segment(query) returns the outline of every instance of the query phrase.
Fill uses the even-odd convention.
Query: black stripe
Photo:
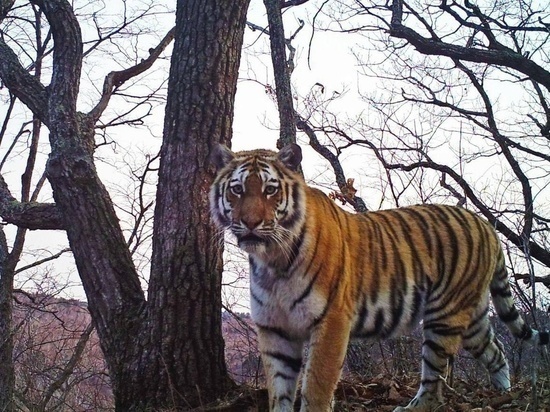
[[[502,362],[501,364],[492,370],[489,371],[493,374],[494,374],[498,372],[502,369],[506,367],[507,365],[507,363],[506,362]]]
[[[288,375],[281,372],[277,372],[276,374],[275,372],[274,378],[280,378],[286,380],[293,380],[297,377],[295,375],[293,376]]]
[[[422,315],[421,310],[423,305],[425,293],[425,289],[423,285],[417,285],[419,284],[413,286],[413,299],[411,307],[411,312],[410,310],[411,315],[409,323],[412,326]]]
[[[441,323],[436,322],[432,323],[424,323],[424,330],[429,330],[433,333],[437,334],[441,336],[445,336],[462,335],[464,328],[463,326],[451,326]]]
[[[270,164],[258,159],[256,159],[256,163],[257,167],[262,169],[264,172],[268,172],[270,169]]]
[[[288,203],[289,195],[289,186],[288,182],[284,181],[286,182],[282,182],[282,188],[284,189],[284,193],[283,195],[284,197],[282,202],[281,203],[283,206],[284,215],[286,216],[288,214],[288,210],[287,210],[289,202]]]
[[[248,168],[253,165],[253,160],[252,158],[248,158],[250,159],[244,161],[238,166],[236,170],[239,170],[240,172],[241,173]]]
[[[335,281],[331,286],[331,289],[325,306],[321,314],[317,316],[309,327],[308,330],[316,327],[323,319],[326,315],[339,288],[341,282],[340,281],[343,272],[341,271]]]
[[[503,322],[508,323],[515,321],[519,318],[519,314],[515,307],[511,307],[508,313],[499,314],[499,317]]]
[[[382,329],[384,324],[384,312],[381,308],[376,312],[374,324],[374,329],[364,331],[357,334],[356,337],[364,338],[368,338],[380,335]]]
[[[391,290],[395,291],[391,295],[391,322],[381,333],[382,338],[390,336],[392,334],[399,324],[403,315],[405,303],[405,299],[401,290],[398,286],[394,284],[394,280],[392,278],[392,286]]]
[[[480,325],[480,322],[484,321],[485,317],[487,316],[489,309],[487,305],[484,310],[480,315],[470,322],[470,324],[467,329],[463,335],[463,339],[467,339],[466,340],[470,339],[477,334],[483,329],[481,328],[486,328],[486,324],[482,323]]]
[[[256,323],[256,326],[262,330],[263,331],[272,333],[287,341],[292,341],[294,340],[287,331],[286,332],[283,328]]]
[[[498,361],[502,361],[501,352],[496,350],[494,350],[491,358],[488,362],[487,360],[487,368],[489,371],[494,373],[493,368],[494,370],[494,365],[497,364]],[[502,368],[498,367],[497,370]]]
[[[281,402],[283,401],[292,402],[292,400],[290,396],[286,395],[281,395],[278,397],[278,401]]]
[[[260,306],[264,306],[264,302],[251,290],[250,292],[252,299],[256,301]]]
[[[299,187],[299,183],[295,182],[292,186],[293,209],[291,214],[286,216],[281,222],[281,225],[286,228],[289,229],[293,228],[297,221],[301,219],[303,215],[305,207],[303,203],[304,203],[300,193]],[[286,203],[285,210],[288,206],[288,200],[290,195],[288,186],[286,189]]]
[[[320,273],[321,273],[322,265],[320,265],[316,272],[303,292],[292,304],[290,308],[292,310],[301,302],[308,297],[311,292],[313,288],[313,286]]]
[[[376,304],[379,295],[380,283],[380,274],[381,272],[380,265],[386,269],[388,260],[386,246],[384,243],[385,238],[382,233],[379,222],[371,219],[370,222],[372,226],[372,233],[370,234],[369,245],[369,250],[372,254],[371,261],[372,267],[371,272],[373,275],[369,280],[369,289],[368,293],[371,298],[373,303]]]
[[[490,290],[492,297],[496,296],[504,298],[512,297],[512,293],[508,283],[507,283],[503,286],[491,287]]]
[[[428,256],[434,256],[434,245],[432,237],[432,229],[427,217],[431,217],[427,210],[412,208],[404,208],[400,210],[409,215],[411,221],[415,222],[419,229],[420,234],[423,238],[424,244],[428,252]],[[424,269],[423,265],[429,262],[425,262],[425,254],[419,253],[419,263],[421,267],[421,270],[414,273],[416,283],[422,282],[425,277],[426,270]],[[419,239],[415,239],[415,242],[418,243]]]
[[[480,357],[487,349],[491,342],[490,333],[491,335],[491,331],[488,327],[485,334],[485,335],[482,339],[482,341],[483,345],[481,346],[474,347],[470,349],[469,350],[476,359]]]
[[[528,340],[532,337],[533,333],[533,330],[525,323],[524,323],[521,331],[517,337],[523,340]]]
[[[292,249],[290,254],[289,263],[287,267],[287,272],[290,271],[290,270],[299,254],[304,240],[305,234],[305,224],[302,228],[298,237],[292,244]]]
[[[462,235],[462,242],[456,244],[460,250],[460,256],[463,263],[465,262],[463,274],[457,275],[461,279],[455,286],[451,293],[455,291],[464,290],[470,281],[471,276],[479,276],[478,272],[480,271],[479,267],[484,263],[483,257],[489,253],[483,252],[483,246],[489,243],[485,241],[487,236],[481,236],[485,229],[481,225],[481,220],[474,215],[470,216],[470,220],[466,218],[465,210],[453,207],[447,207],[445,210],[452,216],[457,224],[454,231],[458,235],[459,230]],[[478,239],[478,248],[477,253],[474,253],[474,242],[473,233],[479,232]],[[472,221],[475,227],[471,227]],[[466,276],[469,272],[470,277]]]
[[[424,339],[423,345],[425,345],[441,357],[446,357],[448,356],[445,350],[445,348],[434,341],[430,339],[426,339],[425,341]]]
[[[436,372],[440,374],[442,373],[444,368],[439,368],[439,367],[435,365],[424,356],[422,356],[422,361],[431,369]]]
[[[450,278],[456,271],[459,259],[458,244],[458,240],[454,229],[449,222],[449,215],[440,207],[433,208],[435,223],[439,222],[445,228],[444,232],[448,237],[449,244],[444,248],[440,235],[436,232],[436,237],[438,241],[440,255],[438,257],[440,265],[440,276],[436,285],[435,284],[435,289],[441,289],[439,293],[431,297],[431,300],[437,300],[443,296],[447,291],[448,285]],[[450,262],[447,261],[448,258],[446,250],[450,250]]]
[[[367,303],[364,298],[363,304],[360,311],[359,312],[358,318],[354,328],[353,329],[352,336],[358,336],[363,326],[368,313]]]
[[[310,259],[308,264],[307,267],[303,273],[303,277],[309,276],[311,268],[314,262],[318,261],[316,258],[315,250],[313,253],[311,253]],[[321,230],[317,230],[317,236],[312,244],[315,249],[317,247],[316,246],[319,242],[321,234]],[[305,224],[304,226],[304,230],[307,231],[307,228]]]
[[[417,248],[418,239],[413,239],[411,234],[413,231],[406,217],[402,212],[398,210],[398,213],[395,213],[395,217],[399,222],[402,227],[402,234],[409,249],[411,255],[412,265],[413,274],[415,279],[419,273],[424,273],[425,271],[422,264],[423,260]],[[406,282],[404,285],[406,286]]]
[[[297,373],[300,371],[302,363],[302,358],[294,358],[283,353],[279,352],[273,352],[269,351],[264,353],[264,355],[271,357],[282,362],[292,370]]]

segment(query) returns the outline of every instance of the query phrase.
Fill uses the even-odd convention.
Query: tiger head
[[[212,158],[218,172],[210,191],[209,197],[212,216],[215,222],[221,227],[230,229],[237,239],[239,247],[248,253],[260,256],[276,253],[277,248],[285,252],[294,241],[304,220],[305,213],[303,209],[305,200],[304,185],[303,179],[297,171],[302,158],[301,148],[297,145],[291,143],[277,153],[269,150],[259,150],[235,152],[220,144],[214,151]]]

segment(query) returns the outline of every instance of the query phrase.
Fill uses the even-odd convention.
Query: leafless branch
[[[42,230],[60,230],[64,229],[60,213],[55,204],[30,202],[18,202],[11,194],[4,179],[0,176],[0,215],[5,222],[16,225],[16,226],[33,230],[41,229]]]
[[[356,190],[353,187],[353,182],[346,178],[341,163],[337,156],[319,142],[314,130],[303,118],[298,121],[298,129],[304,132],[308,136],[310,146],[330,163],[335,175],[336,182],[344,199],[349,202],[356,211],[362,213],[368,210],[362,198],[355,195]]]
[[[550,72],[527,57],[495,41],[486,49],[471,47],[466,47],[444,42],[438,39],[428,38],[424,37],[414,30],[408,27],[403,24],[403,16],[404,0],[394,0],[392,9],[391,26],[389,32],[391,36],[405,40],[416,48],[418,52],[428,55],[433,55],[446,56],[455,59],[479,63],[483,63],[507,67],[511,68],[520,72],[542,85],[550,91]]]
[[[149,56],[136,65],[123,70],[110,72],[105,78],[103,86],[103,92],[100,100],[94,108],[90,111],[88,115],[94,123],[97,121],[106,108],[114,92],[128,80],[144,72],[149,69],[168,46],[174,38],[175,28],[172,28],[161,41],[157,47],[149,50]]]
[[[64,254],[69,252],[72,250],[69,248],[64,248],[57,253],[24,266],[16,270],[15,273],[16,274],[23,272],[27,270],[41,265],[48,262],[55,260]]]
[[[284,8],[301,5],[306,3],[310,0],[290,0],[284,1],[286,0],[280,0],[280,7],[281,9]]]
[[[67,381],[73,373],[76,366],[81,359],[90,336],[94,328],[93,324],[91,322],[82,333],[78,341],[70,358],[55,380],[49,385],[44,394],[40,407],[41,410],[44,410],[46,406],[50,401],[53,396]]]

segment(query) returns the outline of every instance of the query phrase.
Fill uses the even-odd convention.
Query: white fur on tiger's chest
[[[251,278],[251,313],[253,321],[260,325],[283,329],[292,336],[302,339],[307,341],[312,326],[325,309],[327,301],[325,297],[314,290],[307,292],[311,279],[307,277],[300,276],[295,274],[289,278],[278,277],[271,268],[261,267]]]

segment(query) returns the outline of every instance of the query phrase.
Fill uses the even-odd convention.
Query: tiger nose
[[[242,223],[250,230],[253,230],[259,226],[260,226],[263,220],[262,218],[258,217],[248,217],[250,218],[242,219],[241,218]]]

